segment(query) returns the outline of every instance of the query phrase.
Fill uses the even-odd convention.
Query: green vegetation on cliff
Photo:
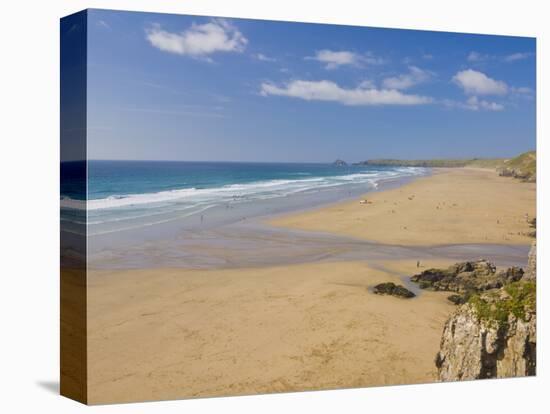
[[[518,281],[505,286],[503,289],[483,294],[476,294],[470,297],[468,301],[473,307],[479,320],[485,321],[498,326],[505,326],[508,322],[510,314],[517,318],[525,321],[527,314],[535,311],[536,299],[536,283],[532,281]]]

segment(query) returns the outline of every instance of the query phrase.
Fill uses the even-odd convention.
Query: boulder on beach
[[[411,298],[416,296],[414,293],[402,286],[396,284],[392,282],[384,282],[386,283],[381,283],[373,287],[373,293],[381,295],[389,295],[401,298]]]
[[[437,291],[451,291],[464,296],[473,293],[500,288],[508,284],[519,280],[523,277],[524,271],[520,268],[516,267],[512,267],[506,270],[497,272],[495,265],[483,259],[482,260],[457,263],[445,269],[428,269],[411,277],[411,281],[418,283],[420,288]],[[467,297],[461,300],[454,295],[448,298],[455,303],[462,303]]]

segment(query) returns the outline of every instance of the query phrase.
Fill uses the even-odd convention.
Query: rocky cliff
[[[438,371],[439,381],[449,381],[536,375],[536,248],[534,243],[529,258],[529,264],[525,273],[519,281],[515,281],[500,288],[486,291],[472,296],[451,315],[444,327],[440,348],[435,361]]]
[[[529,254],[528,259],[528,263],[526,271],[523,277],[524,280],[536,280],[536,242],[535,240],[532,244]]]

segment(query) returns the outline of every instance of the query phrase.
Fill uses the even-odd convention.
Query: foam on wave
[[[411,167],[404,167],[385,171],[356,173],[339,176],[318,177],[293,180],[277,180],[259,181],[242,184],[232,184],[214,188],[195,188],[177,189],[152,193],[121,195],[112,195],[101,199],[75,200],[68,197],[61,197],[61,207],[67,209],[83,210],[87,208],[88,211],[111,209],[119,209],[140,206],[144,208],[175,203],[193,203],[216,202],[222,203],[242,199],[263,199],[284,196],[304,191],[315,190],[349,184],[365,184],[375,188],[380,180],[384,179],[423,174],[426,169]]]

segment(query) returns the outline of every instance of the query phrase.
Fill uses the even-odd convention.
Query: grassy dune
[[[522,154],[516,157],[506,161],[500,166],[497,168],[500,174],[506,176],[511,176],[531,182],[536,181],[536,151],[531,151]]]
[[[446,168],[475,167],[480,168],[496,169],[502,176],[510,176],[532,182],[536,179],[536,151],[530,151],[510,159],[495,158],[448,159],[414,160],[386,159],[375,159],[363,161],[354,165],[402,166],[421,167]]]
[[[492,159],[475,158],[471,159],[442,159],[420,160],[383,159],[375,159],[363,161],[354,165],[395,166],[425,167],[442,168],[456,168],[465,167],[496,168],[504,166],[508,160],[501,158]]]

